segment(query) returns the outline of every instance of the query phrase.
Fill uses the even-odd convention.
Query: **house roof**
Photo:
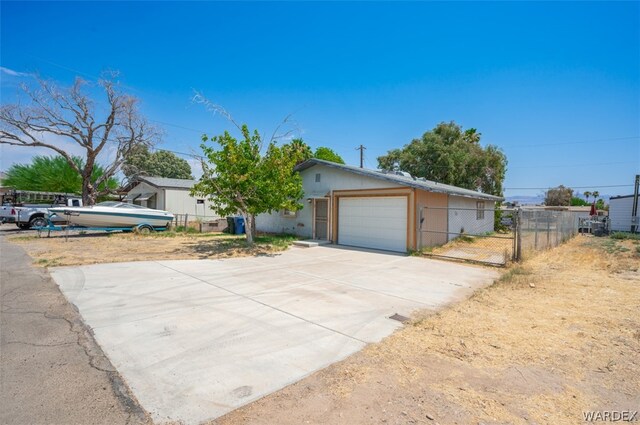
[[[560,211],[583,212],[590,212],[592,206],[559,206],[534,205],[530,206],[523,206],[520,208],[527,210],[541,210]]]
[[[471,190],[427,180],[414,178],[408,175],[400,175],[389,172],[388,173],[380,170],[375,170],[340,164],[323,160],[312,158],[298,165],[295,170],[302,171],[317,165],[321,165],[349,172],[360,175],[390,182],[431,192],[451,194],[452,195],[477,199],[482,199],[494,201],[501,201],[503,198]]]
[[[155,187],[160,188],[168,188],[187,189],[191,189],[197,181],[190,179],[182,179],[168,178],[158,177],[142,176],[138,176],[136,180],[147,183]]]
[[[633,195],[621,195],[619,196],[614,196],[610,197],[610,200],[617,199],[629,198],[633,198],[635,196]],[[640,200],[640,197],[639,198]]]

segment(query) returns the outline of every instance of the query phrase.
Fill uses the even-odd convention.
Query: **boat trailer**
[[[117,232],[134,232],[142,234],[148,234],[157,231],[164,231],[168,229],[168,226],[160,227],[155,227],[149,224],[141,223],[135,226],[127,227],[89,227],[70,224],[62,225],[57,225],[52,222],[50,218],[51,214],[46,218],[47,222],[47,225],[34,227],[32,228],[37,231],[39,237],[43,237],[43,235],[46,231],[47,237],[51,237],[51,232],[65,231],[65,239],[68,239],[70,231],[103,231],[108,233]]]

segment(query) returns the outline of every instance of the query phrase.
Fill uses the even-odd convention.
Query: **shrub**
[[[624,240],[640,240],[640,234],[637,234],[625,232],[615,232],[610,235],[611,239]]]

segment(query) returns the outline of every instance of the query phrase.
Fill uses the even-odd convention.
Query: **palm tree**
[[[594,191],[592,194],[592,195],[594,198],[594,200],[597,200],[599,196],[599,191]]]
[[[311,149],[304,141],[304,140],[300,138],[295,138],[297,139],[292,139],[288,146],[292,154],[300,153],[300,159],[298,163],[304,162],[309,159],[313,156]]]
[[[585,191],[584,194],[585,197],[587,202],[588,202],[590,197],[593,194],[589,191]]]

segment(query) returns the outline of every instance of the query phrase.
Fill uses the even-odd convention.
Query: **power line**
[[[585,140],[581,141],[563,142],[544,143],[534,144],[517,145],[507,146],[507,148],[534,147],[553,146],[581,144],[597,143],[615,141],[620,141],[629,140],[640,139],[640,136],[628,136],[626,137],[611,138],[603,139]]]
[[[630,187],[635,186],[632,184],[625,184],[621,185],[600,185],[582,186],[578,186],[564,185],[565,187],[573,189],[583,189],[606,188]],[[554,188],[552,187],[516,187],[512,188],[503,188],[506,190],[546,190]]]
[[[204,157],[200,155],[195,154],[191,154],[182,152],[175,151],[167,149],[157,148],[151,148],[151,150],[156,151],[161,151],[173,153],[173,154],[187,156],[200,159],[204,159]]]
[[[532,168],[557,168],[580,167],[600,166],[609,165],[634,164],[638,163],[635,161],[626,161],[622,162],[608,162],[594,163],[572,164],[555,164],[543,165],[521,166],[507,166],[507,170],[515,169]],[[425,168],[430,169],[450,169],[455,168],[455,166],[443,165],[425,165]],[[364,155],[365,161],[366,163],[366,155]],[[360,148],[356,148],[357,151]]]
[[[66,66],[62,65],[40,57],[32,55],[27,53],[26,55],[31,57],[35,59],[49,64],[72,73],[79,74],[92,79],[96,81],[100,80],[100,77]],[[170,123],[158,120],[148,119],[150,121],[173,127],[179,128],[190,131],[196,132],[200,134],[205,134],[206,132],[202,130],[195,129],[181,125],[177,124]],[[144,93],[146,92],[144,91],[132,86],[122,84],[122,87],[139,92]]]
[[[179,128],[190,131],[196,132],[200,134],[206,134],[207,132],[203,130],[200,130],[180,125],[176,124],[174,124],[158,120],[150,119],[148,120],[154,122],[161,124],[173,127]]]
[[[536,168],[557,168],[578,167],[601,166],[606,165],[610,165],[633,164],[638,164],[638,161],[627,161],[623,162],[609,162],[582,164],[568,164],[546,165],[519,166],[513,167],[506,167],[509,169]]]

